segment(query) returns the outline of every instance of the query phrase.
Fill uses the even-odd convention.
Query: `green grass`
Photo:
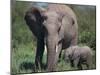
[[[12,67],[12,72],[17,73],[30,72],[32,72],[32,69],[29,69],[32,67],[31,65],[33,65],[35,57],[35,47],[31,46],[33,45],[31,44],[27,45],[19,45],[18,48],[13,49],[12,52],[12,65],[11,63]],[[27,67],[29,63],[30,66],[30,68],[29,68]],[[25,70],[26,67],[27,70]],[[25,66],[25,64],[26,64],[26,65]]]
[[[30,44],[24,45],[18,45],[18,48],[12,49],[12,57],[11,66],[12,74],[21,73],[25,73],[40,72],[46,72],[46,70],[42,68],[40,68],[40,69],[35,71],[34,63],[35,57],[35,52],[36,46],[35,48],[31,42]],[[57,69],[55,70],[60,71],[69,71],[76,70],[76,69],[71,67],[70,64],[70,63],[65,62],[63,58],[61,56],[61,58],[57,65]],[[46,64],[46,56],[47,58],[46,54],[44,54],[43,59],[43,63]],[[95,69],[95,54],[94,57],[93,69]]]

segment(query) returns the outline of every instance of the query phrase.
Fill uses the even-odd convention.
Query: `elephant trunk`
[[[47,44],[46,42],[47,48],[47,71],[55,71],[55,67],[57,62],[56,57],[56,53],[57,47],[56,42],[57,42],[55,38],[53,37],[48,37],[47,40]]]

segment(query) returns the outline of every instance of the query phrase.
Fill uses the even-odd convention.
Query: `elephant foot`
[[[54,68],[49,68],[48,67],[47,72],[53,72],[57,70]]]
[[[35,63],[35,69],[36,71],[41,69],[41,64],[39,63]]]

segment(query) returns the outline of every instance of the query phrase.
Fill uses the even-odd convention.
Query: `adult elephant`
[[[76,17],[73,11],[69,7],[65,5],[55,4],[49,4],[47,8],[44,10],[39,9],[35,7],[33,7],[26,12],[25,16],[25,20],[30,29],[35,36],[36,36],[37,40],[37,50],[36,54],[35,63],[37,67],[42,64],[42,58],[44,50],[44,46],[46,43],[47,51],[47,71],[54,71],[56,70],[56,66],[58,59],[60,53],[62,49],[66,49],[67,48],[71,45],[76,45],[77,43],[78,31],[78,27]]]

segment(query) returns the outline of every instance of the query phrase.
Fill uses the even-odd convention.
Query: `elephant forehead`
[[[45,16],[51,17],[49,16],[53,17],[57,17],[59,15],[55,12],[53,11],[49,11],[45,13]]]
[[[53,20],[51,21],[47,21],[45,25],[44,25],[48,32],[54,34],[52,33],[57,33],[59,27],[55,21]]]
[[[47,27],[48,33],[53,34],[57,33],[57,27],[53,25],[48,25]]]

